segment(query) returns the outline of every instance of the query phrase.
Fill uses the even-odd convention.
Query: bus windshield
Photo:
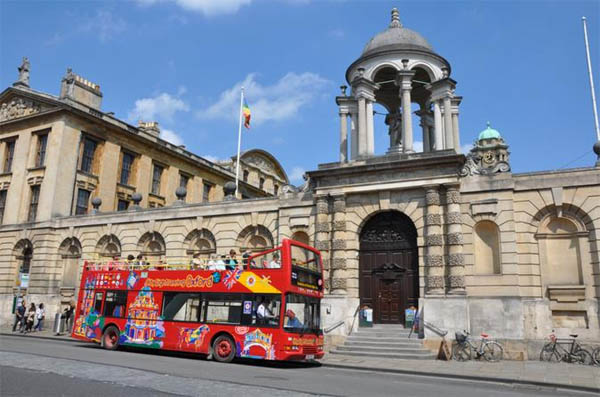
[[[286,296],[285,319],[284,326],[285,331],[296,333],[320,333],[320,306],[319,299],[312,297],[292,293],[288,293]]]

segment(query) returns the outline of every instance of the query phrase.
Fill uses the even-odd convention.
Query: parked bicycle
[[[481,334],[481,339],[479,344],[477,347],[472,344],[469,337],[470,333],[465,330],[464,333],[457,332],[455,333],[456,345],[454,346],[452,355],[455,360],[460,361],[466,361],[472,359],[473,351],[476,355],[476,359],[483,357],[486,361],[495,362],[502,360],[503,356],[503,347],[497,342],[489,339],[489,335],[484,333]]]
[[[544,345],[540,353],[540,361],[559,362],[563,361],[566,362],[587,365],[592,365],[594,361],[592,354],[581,346],[576,339],[579,335],[570,333],[571,339],[565,338],[558,339],[553,331],[549,336],[550,341]]]
[[[592,359],[594,364],[600,366],[600,346],[597,346],[592,352]]]

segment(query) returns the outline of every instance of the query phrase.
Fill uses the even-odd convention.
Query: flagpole
[[[240,103],[239,116],[239,120],[238,143],[237,153],[236,168],[236,189],[235,194],[237,198],[238,191],[239,179],[240,157],[241,143],[242,121],[243,100],[244,92],[244,87],[241,87]]]
[[[593,110],[595,123],[595,127],[598,141],[600,141],[600,130],[598,118],[596,100],[595,95],[595,91],[590,57],[587,30],[586,17],[582,17],[584,33],[585,46],[586,50],[587,63],[589,75],[589,79],[591,91]]]

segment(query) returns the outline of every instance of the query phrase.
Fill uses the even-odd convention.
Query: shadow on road
[[[310,368],[321,367],[321,363],[317,361],[284,361],[262,360],[239,358],[235,358],[232,364],[245,365],[247,366],[284,369],[289,369]],[[172,357],[193,360],[201,360],[208,361],[206,354],[175,351],[163,350],[157,350],[145,348],[139,348],[127,346],[119,346],[118,350],[122,351],[148,355]],[[77,346],[90,349],[102,349],[101,345],[90,343],[84,343]]]

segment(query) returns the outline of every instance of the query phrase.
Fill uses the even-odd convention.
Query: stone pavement
[[[521,384],[534,386],[558,388],[562,387],[575,390],[600,392],[600,367],[585,366],[563,363],[551,363],[536,361],[503,361],[496,363],[492,363],[476,360],[465,362],[433,360],[409,360],[387,359],[372,357],[360,357],[328,354],[320,362],[323,366],[406,374],[420,376],[432,376],[453,379],[462,379],[480,381],[488,381],[509,384]],[[25,334],[23,337],[77,341],[66,334],[55,336],[51,330],[47,329],[43,331]],[[0,327],[0,338],[4,335],[17,335],[18,333],[12,333],[9,327]]]

